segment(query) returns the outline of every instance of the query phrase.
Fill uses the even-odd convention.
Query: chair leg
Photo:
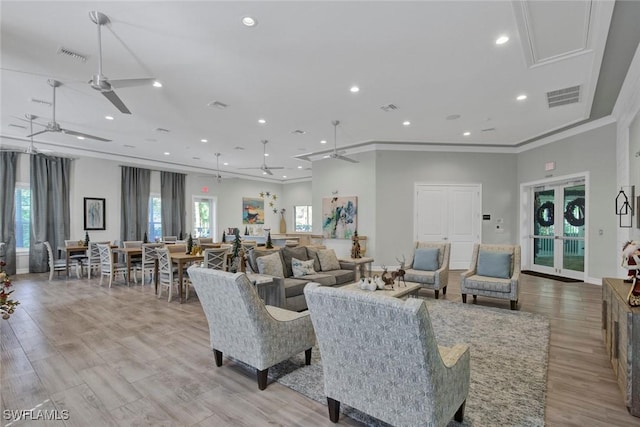
[[[261,370],[255,370],[257,371],[257,375],[258,385],[259,390],[265,390],[267,386],[268,368],[267,369]]]
[[[461,423],[463,422],[465,405],[466,401],[467,400],[465,400],[458,409],[454,416],[454,420]]]
[[[446,295],[447,287],[446,286],[441,290],[443,291],[443,295]]]
[[[340,402],[329,397],[327,397],[327,400],[329,412],[329,416],[330,420],[334,423],[337,423],[339,418]]]
[[[473,295],[473,299],[474,305],[477,301],[477,295]]]
[[[462,294],[462,302],[465,303],[467,302],[467,296],[466,294]]]
[[[438,299],[439,297],[439,290],[436,290],[434,291],[435,295],[435,299]]]
[[[222,366],[222,360],[223,354],[221,351],[214,349],[213,349],[216,366],[218,367]]]
[[[312,348],[308,348],[310,349],[305,350],[305,365],[309,365],[311,364]]]
[[[510,306],[511,310],[516,310],[517,308],[517,301],[510,301]]]

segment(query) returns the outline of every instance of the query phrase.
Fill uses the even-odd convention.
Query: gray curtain
[[[18,153],[14,152],[4,151],[0,153],[0,242],[4,242],[4,259],[6,263],[5,270],[8,274],[13,275],[16,271],[16,260],[15,221],[15,194],[16,168]]]
[[[29,271],[34,273],[48,271],[47,252],[44,242],[49,241],[54,251],[54,257],[57,257],[56,248],[64,245],[64,240],[70,237],[70,211],[69,194],[71,159],[66,158],[38,155],[31,155],[30,163],[31,207],[31,228],[29,258]]]
[[[120,237],[122,241],[127,240],[143,240],[144,234],[148,227],[148,217],[150,186],[150,170],[138,168],[121,166],[121,207],[121,228]]]
[[[173,235],[178,236],[181,232],[185,239],[187,234],[185,216],[186,218],[185,203],[185,174],[169,172],[161,172],[161,211],[162,231],[163,235]]]

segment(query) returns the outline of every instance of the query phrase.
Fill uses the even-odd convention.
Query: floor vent
[[[569,104],[578,103],[580,102],[581,86],[580,85],[548,92],[547,93],[548,106],[551,108]]]

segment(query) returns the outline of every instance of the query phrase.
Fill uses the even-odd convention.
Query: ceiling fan
[[[219,160],[221,153],[214,153],[214,154],[216,157],[216,163],[217,165],[215,178],[216,178],[217,183],[221,183],[222,179],[222,176],[220,175]]]
[[[344,156],[339,153],[337,149],[337,126],[341,123],[337,120],[332,120],[332,124],[334,127],[334,151],[328,155],[330,156],[329,157],[333,159],[338,159],[346,161],[353,163],[359,163],[358,161]]]
[[[263,174],[273,175],[272,171],[270,170],[283,169],[285,168],[281,166],[273,167],[268,167],[266,164],[266,145],[268,142],[268,140],[262,140],[261,142],[263,145],[263,163],[261,166],[257,167],[253,167],[239,168],[240,169],[259,169],[263,171]]]
[[[52,121],[45,125],[38,123],[35,124],[45,127],[45,129],[41,131],[32,133],[26,137],[31,137],[47,132],[61,133],[78,137],[82,139],[88,138],[100,141],[109,142],[111,140],[95,136],[80,132],[62,128],[56,121],[56,115],[55,117],[56,107],[56,88],[62,85],[58,80],[49,79],[48,83],[53,89],[52,116]]]
[[[93,75],[89,83],[93,89],[97,90],[103,94],[119,111],[125,114],[132,114],[126,106],[113,90],[113,88],[121,88],[135,86],[139,86],[154,83],[155,78],[147,78],[125,79],[111,80],[102,74],[102,60],[101,27],[111,22],[106,15],[97,11],[91,11],[89,13],[90,19],[97,25],[98,43],[98,70],[97,74]]]

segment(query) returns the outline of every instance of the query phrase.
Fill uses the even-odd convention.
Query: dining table
[[[136,256],[141,257],[142,255],[142,247],[118,247],[113,249],[113,253],[120,253],[124,254],[126,260],[127,268],[127,283],[130,284],[131,282],[131,273],[132,261]]]
[[[180,303],[183,303],[184,299],[183,284],[184,266],[190,263],[195,262],[200,262],[204,260],[204,254],[194,254],[179,252],[170,252],[170,257],[173,264],[176,264],[178,272],[178,278],[180,298]],[[156,293],[157,291],[157,280],[156,282]]]

